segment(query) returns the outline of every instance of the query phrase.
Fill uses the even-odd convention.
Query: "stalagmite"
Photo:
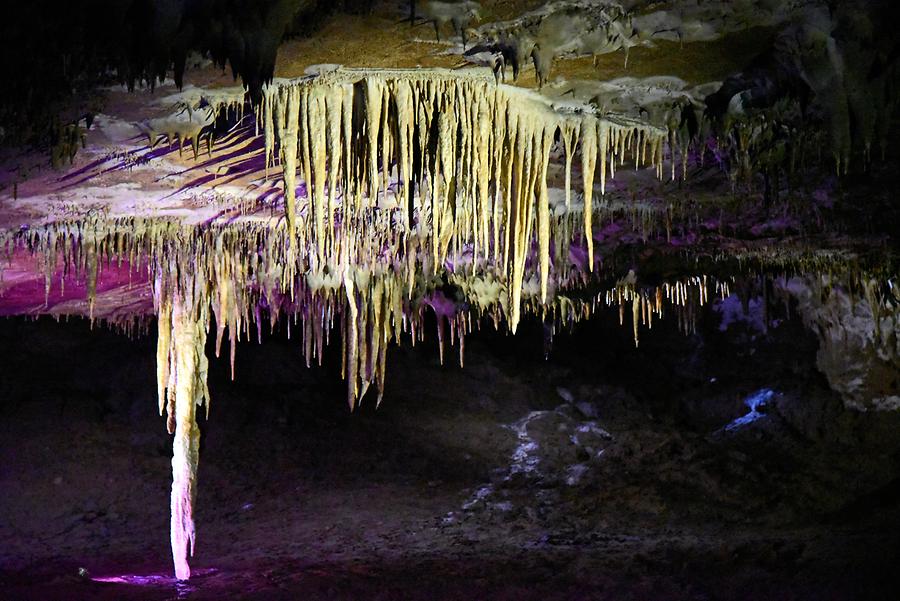
[[[174,434],[172,466],[173,479],[171,495],[171,543],[176,579],[185,580],[190,577],[188,555],[193,555],[196,537],[193,510],[196,499],[200,433],[196,418],[196,407],[210,401],[206,382],[208,366],[205,354],[206,331],[208,318],[205,299],[194,305],[194,291],[182,292],[172,289],[173,282],[165,282],[160,279],[156,284],[155,296],[159,305],[157,310],[160,315],[157,357],[161,410],[163,403],[163,396],[167,397],[169,431]]]

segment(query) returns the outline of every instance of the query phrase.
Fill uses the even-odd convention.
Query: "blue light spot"
[[[765,416],[764,410],[769,402],[775,395],[774,391],[768,388],[764,388],[757,391],[748,396],[744,402],[749,409],[748,413],[736,419],[724,427],[726,431],[732,432]]]

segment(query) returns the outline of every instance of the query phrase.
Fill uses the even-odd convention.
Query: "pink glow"
[[[455,316],[458,312],[458,308],[456,302],[446,297],[442,290],[436,290],[434,293],[424,299],[424,300],[434,311],[437,316],[442,317]]]
[[[117,584],[125,584],[137,586],[160,586],[177,584],[181,581],[171,575],[155,574],[140,575],[136,574],[124,574],[118,575],[91,577],[91,581],[100,583]],[[217,573],[218,569],[214,568],[194,569],[191,576],[196,577],[202,577],[211,575]]]
[[[143,586],[164,585],[175,583],[176,579],[170,576],[156,575],[121,575],[117,576],[93,577],[90,579],[95,582],[107,583],[126,584]]]
[[[0,280],[0,315],[33,315],[43,313],[89,314],[86,274],[82,273],[77,276],[70,272],[63,277],[63,269],[60,264],[51,279],[50,292],[45,301],[45,282],[41,257],[33,255],[25,248],[16,248],[8,262],[4,261],[0,269],[2,276]],[[121,265],[116,262],[100,265],[96,285],[95,316],[99,318],[109,317],[105,314],[103,296],[115,297],[118,307],[109,307],[114,312],[125,306],[132,315],[152,312],[152,300],[146,268],[133,268],[128,261],[122,261]]]

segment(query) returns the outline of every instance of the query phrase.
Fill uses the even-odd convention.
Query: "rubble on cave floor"
[[[653,591],[681,600],[704,594],[727,599],[747,598],[734,591],[784,592],[795,597],[880,590],[874,577],[896,541],[883,525],[893,509],[883,506],[878,521],[866,510],[868,494],[890,487],[890,469],[865,461],[899,444],[891,417],[846,410],[815,371],[814,339],[794,318],[773,328],[748,359],[732,352],[745,344],[710,323],[689,340],[664,321],[642,340],[642,348],[658,357],[655,367],[644,367],[627,331],[610,322],[557,340],[549,361],[538,351],[514,351],[493,334],[474,335],[469,343],[470,365],[463,369],[438,366],[434,345],[394,352],[388,371],[393,383],[379,411],[366,404],[353,416],[323,399],[341,390],[335,369],[289,370],[291,345],[274,337],[241,352],[237,383],[231,383],[228,365],[211,363],[210,384],[216,400],[214,420],[201,422],[206,442],[197,519],[205,551],[192,565],[189,597],[205,599],[241,591],[250,595],[355,596],[378,580],[381,590],[412,598],[455,598],[464,591],[489,595],[513,587],[521,598],[604,590],[616,598]],[[26,458],[36,471],[3,473],[3,489],[21,491],[4,497],[4,515],[18,524],[16,531],[3,522],[3,584],[10,591],[49,596],[60,590],[82,591],[91,598],[165,598],[179,592],[167,572],[166,436],[156,434],[148,356],[153,340],[131,342],[102,330],[87,337],[87,324],[5,321],[3,335],[29,340],[14,364],[21,376],[4,379],[4,398],[16,403],[2,434],[2,453]],[[96,403],[64,404],[71,393],[50,390],[29,400],[28,374],[39,356],[66,370],[56,356],[74,345],[82,359],[69,372],[54,371],[55,380]],[[785,395],[769,403],[767,417],[722,437],[721,428],[747,411],[742,402],[788,356],[799,362],[794,371],[768,377]],[[99,377],[111,353],[128,374],[113,382]],[[72,455],[47,452],[72,435],[83,441]],[[22,561],[21,546],[49,524],[30,553],[39,566]],[[835,568],[849,557],[870,565],[854,576]],[[46,428],[46,414],[66,415],[67,428]],[[692,357],[686,352],[700,337],[707,350]],[[455,584],[439,586],[437,573],[454,575]],[[136,472],[146,476],[141,486],[124,486]],[[526,321],[525,336],[539,335],[539,325]],[[494,490],[466,508],[488,482]],[[14,503],[21,493],[32,500],[28,509]],[[78,567],[88,570],[90,581],[77,578]],[[574,482],[572,465],[586,466]],[[590,345],[600,335],[608,350]]]

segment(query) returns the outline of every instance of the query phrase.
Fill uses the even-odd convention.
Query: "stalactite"
[[[583,199],[584,207],[583,211],[584,233],[588,259],[588,269],[593,270],[593,241],[592,224],[593,208],[592,204],[594,175],[598,150],[596,125],[587,117],[581,127],[582,139],[582,166],[583,188]],[[606,155],[605,148],[599,148],[602,157]]]

